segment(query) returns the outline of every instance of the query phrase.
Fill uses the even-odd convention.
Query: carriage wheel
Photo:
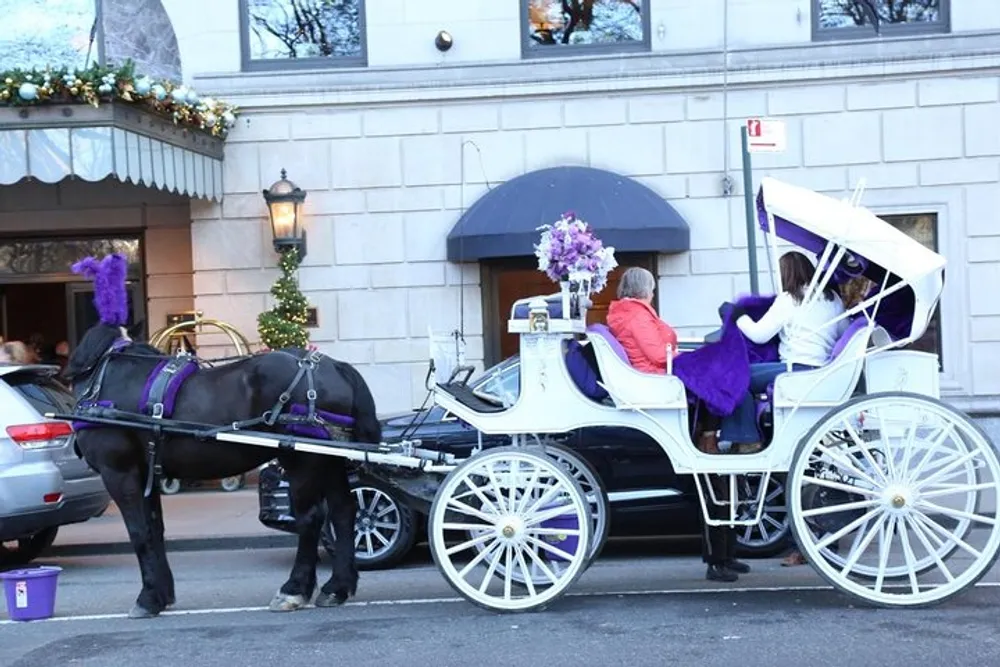
[[[585,572],[598,556],[606,543],[610,532],[610,503],[605,485],[597,472],[590,463],[567,446],[549,441],[541,441],[541,445],[530,445],[527,449],[545,454],[563,466],[580,485],[586,496],[592,521],[592,537],[590,552],[583,568]],[[521,585],[525,583],[523,573],[518,567],[511,575],[515,582]],[[554,569],[563,569],[566,565],[566,561],[554,561],[547,564]],[[506,570],[502,564],[496,568],[495,576],[502,578],[506,576]],[[541,573],[537,564],[531,561],[529,568],[536,577]],[[469,538],[479,537],[484,531],[469,531]],[[480,542],[475,548],[480,549],[486,548]]]
[[[508,612],[521,612],[541,609],[564,592],[582,573],[589,558],[592,532],[591,513],[582,487],[558,462],[547,456],[523,447],[501,447],[475,455],[450,473],[438,491],[430,512],[429,525],[431,552],[437,566],[451,586],[470,602],[487,609]],[[520,572],[523,586],[515,586],[514,572]],[[506,576],[494,576],[501,565]]]
[[[940,602],[973,585],[992,567],[1000,550],[1000,524],[995,513],[1000,492],[1000,458],[983,431],[960,412],[935,399],[919,395],[895,392],[862,396],[830,411],[801,441],[788,474],[787,489],[791,526],[803,555],[830,584],[852,596],[882,606],[922,606]]]

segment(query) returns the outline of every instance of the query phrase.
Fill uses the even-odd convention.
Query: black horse
[[[70,357],[63,376],[72,383],[78,402],[77,411],[85,415],[87,409],[145,413],[148,424],[158,410],[142,410],[152,394],[160,395],[159,410],[168,402],[166,418],[192,424],[227,425],[239,422],[258,431],[283,432],[293,428],[267,417],[309,406],[308,413],[342,418],[341,438],[369,444],[381,442],[381,429],[370,390],[358,371],[346,363],[301,350],[271,351],[212,367],[199,366],[189,359],[185,370],[178,367],[180,358],[168,357],[149,345],[131,340],[136,331],[101,322],[89,329]],[[136,619],[156,616],[175,601],[173,576],[166,558],[163,520],[158,485],[152,482],[157,475],[186,479],[215,479],[247,472],[275,457],[274,449],[130,427],[87,422],[77,429],[77,450],[100,475],[123,517],[140,566],[143,587],[129,616]],[[288,473],[297,524],[298,548],[290,575],[269,604],[273,611],[290,611],[307,605],[316,590],[319,537],[327,511],[337,537],[331,578],[322,586],[314,605],[327,607],[341,604],[356,592],[358,576],[354,559],[355,499],[350,489],[345,458],[281,449],[276,456]],[[188,373],[175,394],[164,399],[163,386],[180,370]]]

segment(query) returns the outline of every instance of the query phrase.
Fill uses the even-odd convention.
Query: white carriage
[[[772,434],[756,454],[716,455],[698,451],[690,436],[688,391],[668,365],[666,374],[644,374],[631,367],[606,328],[586,327],[587,281],[571,296],[560,296],[556,317],[543,296],[515,303],[507,329],[520,335],[520,393],[507,403],[473,392],[459,354],[430,359],[439,376],[428,386],[436,403],[483,434],[509,435],[511,445],[477,450],[466,460],[422,447],[419,441],[374,444],[323,440],[239,429],[236,425],[196,425],[105,409],[101,413],[48,414],[52,417],[130,428],[142,428],[256,446],[307,451],[350,459],[429,507],[429,536],[433,558],[450,585],[469,601],[497,612],[538,610],[564,593],[598,555],[608,535],[609,501],[600,477],[582,457],[545,437],[591,426],[619,426],[643,431],[659,443],[677,473],[693,475],[708,525],[750,526],[760,522],[771,476],[784,475],[791,529],[807,560],[833,587],[863,601],[884,606],[917,606],[940,602],[975,584],[992,568],[1000,549],[997,503],[1000,492],[1000,461],[992,443],[969,418],[939,400],[937,354],[901,349],[924,335],[943,289],[945,260],[861,207],[765,177],[756,202],[772,265],[777,263],[779,238],[817,255],[819,269],[804,298],[815,299],[835,275],[864,275],[877,283],[870,295],[842,316],[852,320],[826,367],[780,374],[767,405]],[[608,397],[602,401],[586,396],[570,376],[564,351],[575,338],[586,342]],[[707,476],[727,481],[729,502],[720,500]],[[752,476],[762,479],[751,494],[740,481]],[[708,507],[728,508],[720,520]]]
[[[584,308],[571,317],[554,316],[544,296],[515,303],[507,329],[520,335],[520,393],[510,404],[500,405],[470,390],[459,370],[431,385],[435,402],[482,433],[510,435],[512,446],[478,452],[449,473],[437,491],[428,522],[433,557],[446,579],[467,600],[492,610],[521,611],[541,608],[563,593],[591,563],[607,537],[608,503],[597,474],[569,449],[544,444],[544,436],[590,426],[621,426],[640,430],[659,442],[678,473],[694,475],[705,521],[711,525],[754,525],[760,520],[770,475],[786,474],[787,507],[794,536],[809,563],[836,589],[878,606],[916,606],[939,602],[973,585],[992,568],[1000,548],[997,501],[1000,490],[1000,462],[993,444],[969,418],[939,400],[937,354],[901,349],[924,335],[943,289],[945,259],[856,205],[765,177],[756,202],[772,265],[776,265],[779,239],[816,254],[818,272],[804,299],[815,299],[834,276],[868,276],[877,288],[842,316],[851,320],[826,367],[780,374],[775,382],[769,407],[773,433],[759,454],[717,455],[700,452],[691,441],[687,389],[675,374],[646,374],[632,368],[605,327],[587,327]],[[586,397],[571,378],[564,356],[569,340],[586,339],[610,401]],[[708,480],[711,473],[727,481],[733,502],[720,501]],[[737,481],[756,474],[764,479],[749,498]],[[710,518],[709,504],[728,507],[728,518]]]

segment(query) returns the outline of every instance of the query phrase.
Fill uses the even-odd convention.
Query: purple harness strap
[[[197,360],[180,356],[173,356],[162,361],[155,367],[148,377],[138,403],[138,408],[141,413],[160,418],[168,418],[172,416],[178,392],[183,384],[198,368]]]
[[[310,438],[330,440],[332,435],[320,425],[291,423],[283,426],[288,433]],[[344,428],[352,428],[355,422],[352,417],[316,409],[314,414],[330,424]],[[308,407],[302,404],[294,403],[289,406],[289,414],[303,416],[308,415]]]

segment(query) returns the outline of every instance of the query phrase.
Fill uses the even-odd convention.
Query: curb
[[[237,536],[209,538],[179,538],[166,540],[166,550],[168,554],[172,552],[191,552],[222,550],[226,551],[260,549],[295,548],[297,539],[295,535],[278,533],[273,535]],[[101,556],[112,555],[135,554],[132,546],[128,541],[108,543],[53,545],[43,553],[42,557]]]

